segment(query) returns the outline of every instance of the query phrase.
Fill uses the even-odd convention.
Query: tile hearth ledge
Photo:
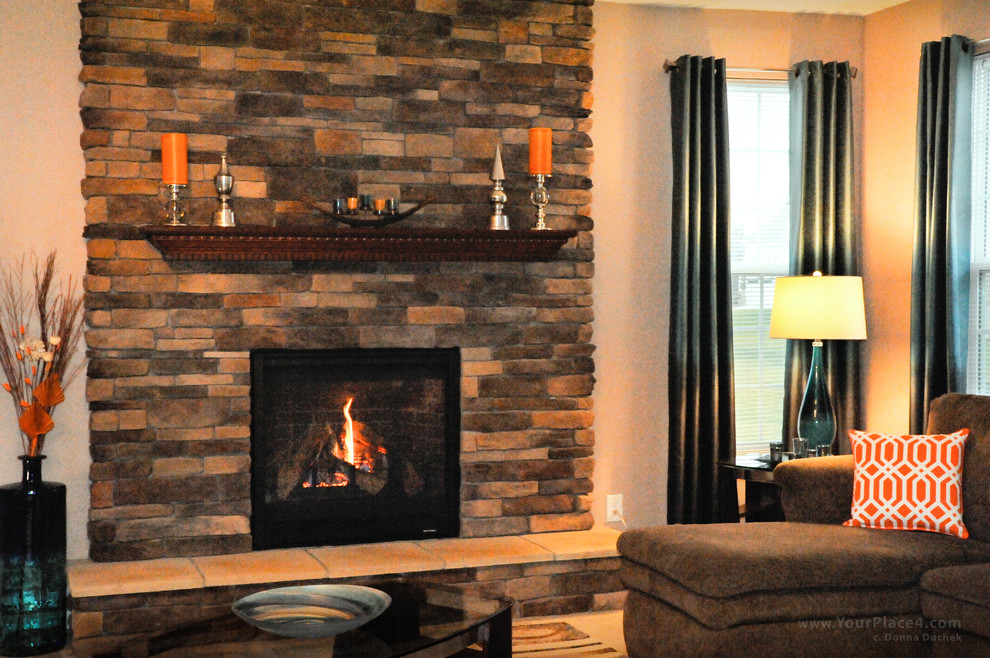
[[[483,538],[461,538],[323,547],[280,549],[238,554],[125,562],[101,563],[84,560],[71,562],[68,571],[71,596],[78,598],[196,589],[210,587],[358,577],[388,574],[404,574],[453,569],[611,557],[617,557],[616,542],[620,532],[604,526],[596,526],[590,530]]]

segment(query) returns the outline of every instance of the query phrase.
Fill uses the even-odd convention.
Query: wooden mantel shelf
[[[393,228],[288,228],[253,226],[224,227],[202,226],[156,226],[144,228],[144,236],[169,260],[273,261],[279,260],[310,261],[550,261],[565,242],[577,234],[576,230],[519,230],[497,231],[477,229]]]

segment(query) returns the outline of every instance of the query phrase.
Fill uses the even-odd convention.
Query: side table
[[[743,516],[746,522],[784,521],[784,517],[780,497],[780,486],[774,482],[773,471],[776,465],[751,457],[742,456],[731,463],[721,463],[720,466],[731,471],[736,479],[745,480],[745,508]]]

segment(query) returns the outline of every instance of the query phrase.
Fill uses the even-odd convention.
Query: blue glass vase
[[[0,654],[7,656],[29,656],[57,651],[65,645],[67,637],[66,506],[66,488],[63,483],[43,482],[41,472],[42,456],[23,456],[23,477],[21,482],[0,487]]]
[[[797,423],[798,436],[808,441],[808,448],[818,448],[831,445],[835,436],[836,428],[836,421],[827,386],[827,376],[824,368],[821,342],[816,340],[813,344],[812,361],[806,387],[799,412]]]

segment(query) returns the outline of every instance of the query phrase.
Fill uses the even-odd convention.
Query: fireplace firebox
[[[426,349],[256,350],[251,352],[252,404],[251,444],[252,534],[254,549],[343,544],[457,536],[459,532],[460,489],[460,354],[455,349]]]

